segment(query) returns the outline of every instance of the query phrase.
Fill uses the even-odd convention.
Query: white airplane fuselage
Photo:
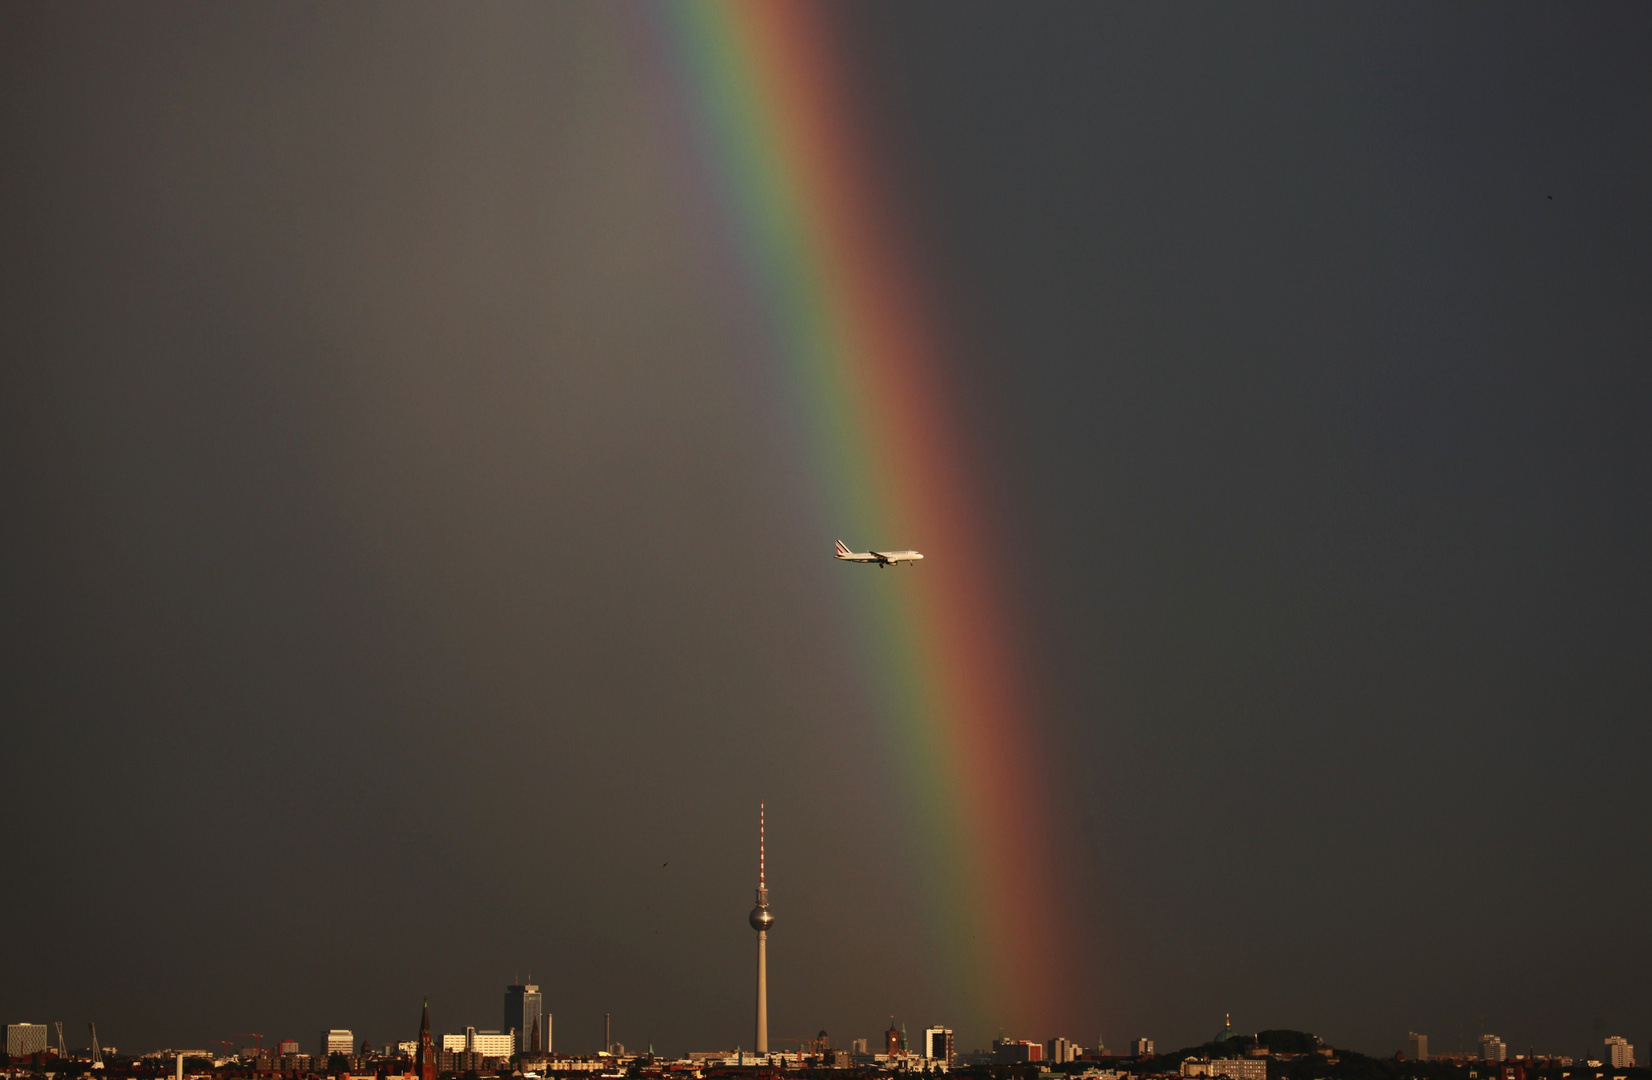
[[[925,558],[920,552],[910,550],[853,552],[840,541],[836,545],[835,558],[844,561],[875,564],[880,567],[914,563]]]

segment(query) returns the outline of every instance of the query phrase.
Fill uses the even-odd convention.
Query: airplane
[[[841,540],[836,542],[835,557],[840,560],[864,563],[876,563],[880,568],[903,563],[914,563],[925,558],[921,553],[909,550],[880,552],[872,551],[858,553],[852,552]]]

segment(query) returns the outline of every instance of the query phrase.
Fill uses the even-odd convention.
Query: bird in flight
[[[904,563],[909,564],[922,560],[924,556],[919,552],[910,550],[853,552],[840,540],[836,542],[835,557],[840,560],[862,563],[875,563],[881,568]]]

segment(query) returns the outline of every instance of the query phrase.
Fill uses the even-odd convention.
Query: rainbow
[[[828,5],[776,0],[672,3],[649,9],[655,83],[681,138],[699,160],[738,284],[731,294],[782,368],[818,474],[823,509],[840,537],[857,546],[916,547],[928,556],[920,567],[883,572],[845,565],[841,574],[865,649],[866,676],[885,715],[911,800],[936,949],[975,1024],[1031,1034],[1056,1021],[1074,944],[1053,870],[1058,865],[1027,686],[998,566],[1003,551],[976,491],[948,396],[940,330],[928,322],[912,259],[903,257],[895,216],[880,201],[873,160],[844,102]],[[833,536],[822,536],[822,559],[828,557]]]

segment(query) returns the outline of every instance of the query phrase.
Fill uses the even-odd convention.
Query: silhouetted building
[[[546,1051],[550,1050],[548,1037],[549,1028],[548,1017],[542,1020],[542,998],[537,985],[524,983],[507,986],[504,997],[504,1016],[502,1030],[518,1032],[518,1051]],[[541,1033],[542,1045],[531,1045],[536,1032]]]
[[[1412,1032],[1408,1034],[1407,1056],[1411,1061],[1428,1061],[1428,1035]]]
[[[885,1032],[886,1054],[895,1054],[905,1051],[903,1032],[893,1024],[893,1017],[891,1025]]]
[[[928,1059],[951,1062],[955,1054],[954,1033],[951,1029],[935,1025],[925,1030],[924,1037],[924,1056]]]

